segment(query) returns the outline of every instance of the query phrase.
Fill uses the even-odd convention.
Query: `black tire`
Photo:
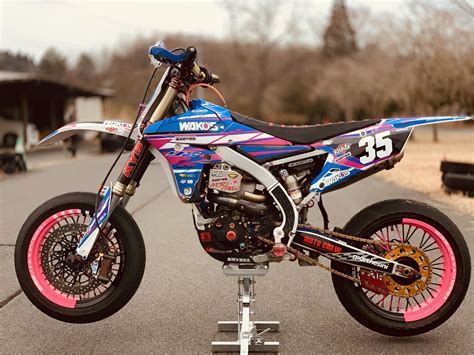
[[[474,164],[457,162],[446,161],[442,161],[440,166],[440,170],[444,173],[448,173],[467,174],[474,174]]]
[[[474,191],[474,175],[469,175],[454,173],[446,173],[443,177],[443,182],[445,185],[447,187],[454,190],[467,191]]]
[[[364,290],[360,285],[333,274],[332,279],[336,293],[340,301],[349,314],[361,324],[374,331],[386,335],[403,337],[417,335],[431,330],[442,324],[457,310],[464,298],[469,285],[471,270],[470,258],[467,246],[460,231],[449,218],[436,209],[426,204],[408,200],[387,200],[372,205],[364,209],[354,216],[345,226],[344,233],[369,239],[375,231],[379,231],[381,226],[393,225],[403,219],[416,219],[436,228],[446,240],[454,253],[454,259],[456,263],[456,280],[447,300],[433,313],[419,319],[409,321],[398,315],[401,313],[380,310],[369,299],[370,291]],[[353,275],[356,269],[352,266],[332,261],[332,267],[346,274]],[[390,300],[390,311],[392,311],[392,304]]]
[[[20,284],[26,295],[35,306],[46,314],[61,321],[73,323],[88,323],[101,320],[115,313],[127,304],[139,287],[145,269],[145,249],[143,239],[140,231],[132,216],[122,206],[117,206],[109,220],[114,240],[116,240],[116,250],[120,251],[115,258],[114,262],[119,261],[118,271],[110,279],[109,283],[102,287],[106,289],[96,297],[96,292],[94,288],[94,297],[82,299],[78,298],[73,308],[63,306],[51,301],[37,287],[28,268],[32,258],[28,259],[28,253],[34,234],[47,219],[59,212],[74,209],[85,211],[80,216],[77,212],[77,224],[82,217],[85,226],[86,217],[90,218],[95,209],[96,195],[91,193],[74,192],[58,196],[48,201],[33,211],[22,227],[18,237],[15,249],[15,263],[16,273]],[[42,250],[38,256],[44,278],[45,272]],[[60,238],[52,238],[53,242],[59,244],[58,239],[67,242],[66,234],[60,234]],[[51,228],[41,247],[45,248],[46,239],[56,230]],[[89,283],[94,282],[98,284],[97,280],[89,275]],[[92,291],[88,291],[81,296],[85,297]],[[57,262],[49,271],[56,269]],[[109,238],[103,244],[108,246]],[[76,287],[78,281],[74,281],[73,286]],[[84,275],[79,278],[79,285],[82,277],[88,278]],[[88,266],[84,266],[84,270],[88,270]],[[62,260],[61,269],[65,264]],[[61,281],[66,283],[66,277]],[[75,275],[70,271],[70,275]],[[56,280],[60,280],[59,276]]]

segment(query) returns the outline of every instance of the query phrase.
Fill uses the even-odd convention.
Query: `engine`
[[[281,214],[274,204],[273,199],[267,192],[254,178],[243,172],[224,163],[213,165],[206,173],[205,178],[206,183],[202,191],[206,198],[201,203],[194,205],[193,210],[195,224],[201,244],[207,253],[216,259],[223,262],[251,262],[250,257],[267,252],[272,248],[262,242],[256,237],[260,235],[272,238],[272,230],[281,223]],[[297,204],[303,199],[300,187],[307,173],[303,170],[296,172],[282,168],[277,173],[281,181],[287,188],[288,193]]]

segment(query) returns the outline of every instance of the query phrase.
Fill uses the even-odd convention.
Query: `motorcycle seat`
[[[377,119],[370,119],[359,121],[343,122],[311,125],[293,126],[280,125],[262,121],[235,112],[231,112],[231,115],[234,121],[253,128],[260,131],[296,144],[310,144],[319,141],[324,140],[353,131],[365,128],[369,126],[377,124],[381,120]]]

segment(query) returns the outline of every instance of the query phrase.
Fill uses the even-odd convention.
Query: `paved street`
[[[7,178],[0,183],[0,303],[4,304],[0,311],[0,353],[130,353],[209,353],[211,340],[217,339],[217,320],[233,320],[236,316],[236,281],[223,275],[220,264],[209,257],[202,250],[193,227],[190,207],[179,202],[172,194],[161,170],[156,163],[150,167],[136,196],[128,205],[143,232],[147,249],[147,265],[144,278],[136,295],[124,309],[104,321],[86,325],[73,325],[60,322],[48,317],[36,309],[19,290],[13,266],[13,246],[21,225],[31,211],[47,199],[68,191],[95,191],[113,159],[112,155],[83,157],[79,153],[79,159],[50,165],[47,169],[37,168],[27,174]],[[272,335],[267,339],[281,341],[281,354],[324,353],[438,353],[471,354],[474,343],[473,326],[474,296],[471,288],[462,306],[450,320],[439,328],[427,334],[407,339],[385,337],[362,327],[347,314],[337,299],[327,272],[316,268],[301,268],[295,263],[272,265],[268,276],[257,280],[257,319],[280,320],[282,329],[278,335]],[[396,187],[376,178],[369,178],[343,190],[329,194],[325,199],[332,225],[342,226],[356,212],[371,203],[388,198],[410,198],[425,201],[425,197],[417,193]],[[474,219],[439,204],[435,205],[449,215],[463,232],[472,254],[474,250]],[[317,209],[313,209],[310,221],[317,224],[319,217]],[[219,335],[219,340],[231,337]]]

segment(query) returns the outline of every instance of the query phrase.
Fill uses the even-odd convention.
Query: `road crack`
[[[0,309],[1,309],[14,299],[23,292],[21,291],[23,290],[19,289],[9,296],[4,300],[0,302]]]

